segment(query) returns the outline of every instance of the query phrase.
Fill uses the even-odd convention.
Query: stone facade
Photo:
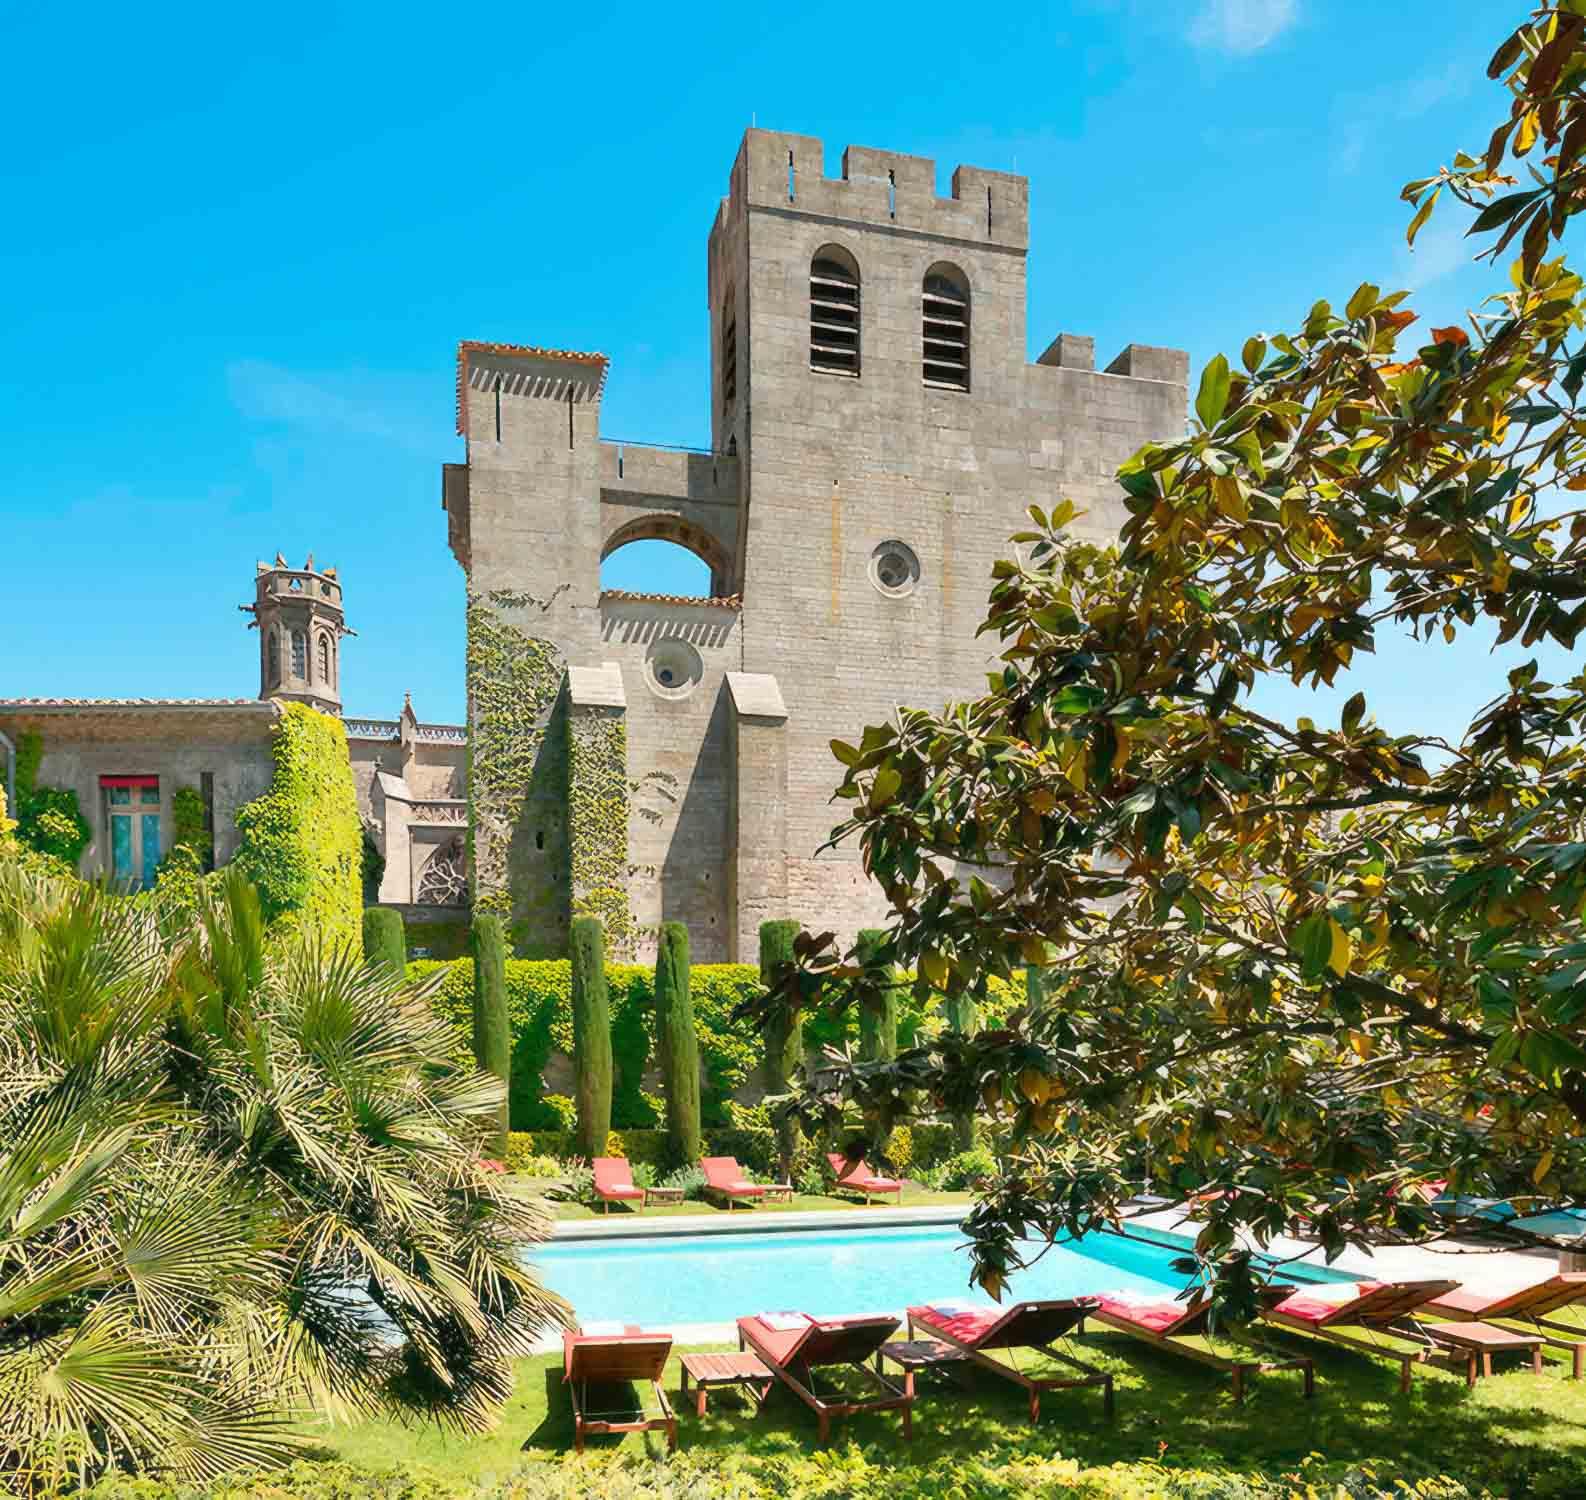
[[[281,709],[274,701],[245,699],[198,700],[0,699],[0,747],[7,755],[6,777],[9,795],[14,772],[10,760],[25,734],[38,734],[43,748],[37,783],[71,790],[92,832],[78,869],[88,878],[115,875],[111,834],[111,791],[132,787],[127,813],[138,825],[133,856],[142,856],[145,815],[159,819],[155,859],[175,842],[173,799],[176,790],[190,787],[203,797],[217,864],[227,863],[239,843],[234,818],[239,807],[268,791],[274,773],[270,738]],[[135,857],[131,876],[142,884],[146,863]]]
[[[79,867],[87,877],[116,876],[112,845],[113,795],[130,798],[120,815],[132,819],[129,879],[147,885],[156,862],[175,843],[174,794],[187,787],[202,796],[217,866],[227,863],[237,851],[236,811],[269,789],[273,774],[271,738],[284,699],[341,716],[341,640],[354,633],[345,626],[341,583],[335,568],[292,567],[278,554],[273,564],[257,564],[254,603],[240,607],[259,631],[259,697],[252,699],[0,699],[0,777],[14,806],[14,757],[25,736],[37,734],[42,751],[37,784],[72,790],[93,834]],[[398,907],[415,922],[455,920],[467,914],[466,730],[460,725],[419,723],[409,698],[397,720],[343,719],[365,833],[384,860],[378,887],[365,892],[369,901]]]
[[[713,451],[701,453],[615,444],[599,436],[604,356],[523,346],[467,343],[459,347],[457,416],[467,462],[445,466],[442,491],[452,549],[469,576],[472,817],[478,902],[509,914],[524,951],[558,951],[569,915],[597,909],[634,957],[650,955],[662,920],[687,922],[697,960],[753,959],[759,921],[782,915],[847,935],[884,914],[851,849],[819,851],[837,818],[831,738],[853,739],[905,702],[931,707],[978,692],[990,656],[977,636],[993,565],[1031,504],[1073,499],[1085,534],[1110,536],[1122,518],[1112,473],[1142,442],[1175,434],[1185,420],[1187,359],[1182,352],[1133,344],[1097,371],[1090,339],[1060,334],[1033,366],[1026,361],[1027,181],[962,166],[939,199],[931,160],[849,147],[840,179],[825,179],[818,139],[751,129],[745,136],[707,244]],[[686,600],[601,591],[600,562],[619,545],[660,536],[690,548],[711,568],[713,598]],[[607,723],[598,756],[577,750],[594,721]]]

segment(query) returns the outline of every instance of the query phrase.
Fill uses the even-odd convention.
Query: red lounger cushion
[[[1189,1304],[1172,1300],[1133,1302],[1103,1295],[1098,1298],[1101,1310],[1123,1321],[1133,1323],[1152,1332],[1161,1332],[1184,1319],[1190,1309]]]
[[[913,1322],[933,1329],[965,1343],[973,1344],[983,1337],[1005,1317],[1006,1308],[974,1308],[951,1306],[941,1308],[925,1305],[908,1308],[908,1315]]]
[[[1363,1299],[1385,1284],[1380,1282],[1368,1281],[1357,1283],[1334,1283],[1311,1288],[1290,1296],[1274,1308],[1275,1312],[1304,1321],[1319,1324],[1333,1318],[1344,1308]]]
[[[1463,1288],[1458,1288],[1430,1301],[1427,1305],[1428,1310],[1435,1311],[1445,1310],[1472,1313],[1478,1313],[1490,1307],[1496,1302],[1504,1299],[1488,1294],[1468,1291]]]

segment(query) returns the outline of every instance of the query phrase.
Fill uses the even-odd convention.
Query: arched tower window
[[[293,677],[298,680],[307,680],[307,647],[305,633],[301,630],[292,630],[291,635],[291,665]]]
[[[321,633],[318,638],[318,677],[321,684],[329,685],[331,680],[331,666],[330,639],[327,634]]]
[[[830,244],[818,251],[812,260],[810,272],[810,361],[812,369],[857,377],[860,372],[860,273],[854,258],[839,247]]]
[[[922,341],[922,370],[926,385],[970,390],[970,295],[967,279],[956,267],[939,263],[926,272],[923,287]]]
[[[281,676],[280,632],[272,628],[268,633],[267,652],[267,688],[272,688],[280,684]]]

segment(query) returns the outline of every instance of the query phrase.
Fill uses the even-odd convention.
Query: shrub
[[[901,1176],[909,1174],[913,1168],[914,1158],[912,1129],[906,1126],[899,1126],[892,1130],[885,1144],[884,1153],[886,1159],[894,1170]]]
[[[940,1187],[950,1191],[972,1189],[980,1182],[995,1175],[997,1170],[996,1158],[990,1150],[983,1146],[977,1146],[969,1150],[958,1154],[945,1164],[940,1173]]]
[[[571,1137],[576,1133],[577,1113],[576,1103],[570,1096],[558,1094],[544,1095],[543,1104],[556,1123],[555,1129]]]
[[[702,1168],[695,1162],[678,1168],[662,1176],[655,1185],[666,1188],[681,1189],[685,1200],[704,1200],[705,1178]]]
[[[502,1092],[497,1114],[495,1154],[504,1155],[509,1127],[509,1099],[506,1091],[511,1071],[511,1041],[505,991],[505,938],[500,917],[482,912],[474,918],[472,942],[475,975],[473,1017],[473,1048],[477,1067],[501,1080]]]
[[[577,1114],[576,1128],[580,1150],[589,1156],[599,1154],[611,1129],[612,1081],[612,1041],[602,926],[594,917],[579,917],[572,924],[570,942],[572,970],[573,1032]]]
[[[676,1159],[683,1162],[697,1160],[701,1153],[701,1133],[698,1050],[690,990],[689,940],[685,925],[669,921],[663,928],[655,976],[656,1032],[665,1088],[665,1116],[669,1141]]]
[[[614,1131],[607,1133],[603,1148],[600,1154],[605,1157],[626,1159],[627,1155],[621,1135]]]
[[[362,922],[363,951],[365,962],[370,965],[381,964],[399,975],[405,972],[406,957],[404,924],[399,913],[389,908],[371,907],[364,910]]]

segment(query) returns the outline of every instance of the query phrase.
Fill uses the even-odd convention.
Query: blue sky
[[[283,1],[267,8],[0,5],[0,45],[13,64],[0,99],[0,193],[10,227],[0,240],[0,441],[10,458],[3,513],[10,565],[0,604],[0,695],[247,695],[257,689],[255,643],[235,606],[251,597],[253,561],[282,552],[340,566],[356,638],[345,646],[343,684],[349,712],[394,716],[407,689],[424,718],[462,717],[462,574],[446,549],[438,466],[463,455],[453,431],[453,351],[463,337],[603,350],[613,358],[602,428],[614,438],[708,443],[705,237],[743,129],[750,123],[822,136],[833,173],[848,142],[935,156],[943,184],[960,161],[1031,177],[1030,346],[1033,358],[1059,330],[1094,335],[1103,360],[1132,340],[1188,347],[1194,367],[1256,330],[1295,322],[1318,295],[1343,299],[1362,279],[1414,287],[1424,317],[1449,322],[1496,280],[1467,264],[1454,219],[1436,219],[1410,257],[1397,188],[1485,137],[1505,103],[1482,69],[1515,4],[1478,0],[1384,6],[1377,0],[1098,0],[977,10],[943,6],[427,7]],[[1392,727],[1452,730],[1475,690],[1480,648],[1425,652],[1388,647],[1363,681]],[[689,578],[633,547],[621,587],[688,587]]]

